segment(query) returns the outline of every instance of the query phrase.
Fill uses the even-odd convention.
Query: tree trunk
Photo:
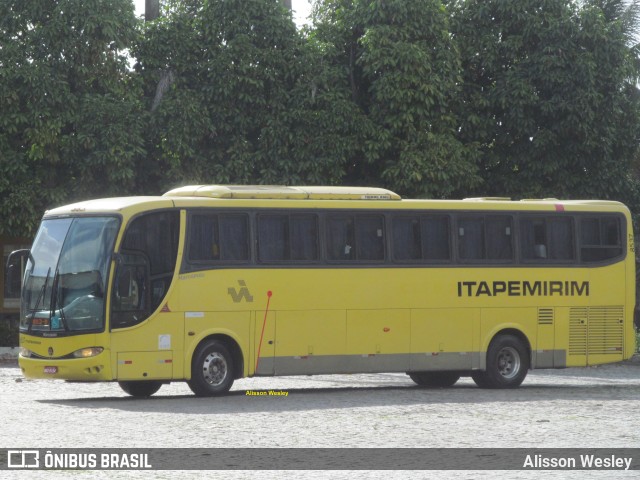
[[[145,0],[145,21],[150,21],[155,19],[159,17],[159,4],[160,0]]]

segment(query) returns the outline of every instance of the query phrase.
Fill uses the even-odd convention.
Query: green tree
[[[342,54],[335,59],[343,69],[345,82],[364,117],[363,129],[365,134],[361,155],[355,158],[347,178],[350,183],[359,182],[384,185],[407,195],[444,197],[477,185],[479,180],[474,160],[475,148],[473,144],[465,145],[457,138],[458,121],[452,111],[451,102],[458,95],[461,69],[458,53],[449,33],[449,15],[439,0],[327,0],[317,2],[314,14],[316,34]]]
[[[182,183],[336,183],[341,179],[348,153],[355,143],[348,139],[355,124],[347,104],[331,88],[331,75],[322,65],[322,45],[304,38],[292,22],[290,14],[278,0],[231,0],[202,2],[176,0],[170,3],[164,18],[145,26],[144,40],[136,52],[139,62],[138,68],[144,77],[149,108],[153,105],[150,141],[151,162],[160,159],[163,173],[150,183],[166,187]],[[168,73],[172,80],[169,89],[157,89]]]
[[[451,3],[453,31],[461,52],[464,72],[463,94],[456,107],[462,120],[461,139],[466,143],[477,143],[482,147],[479,162],[484,194],[520,197],[534,196],[591,197],[629,199],[633,189],[629,180],[629,167],[637,151],[640,122],[637,84],[637,51],[630,43],[633,28],[637,26],[637,4],[625,5],[621,0],[593,0],[577,3],[560,0],[459,0]]]
[[[29,0],[1,0],[0,5],[0,171],[0,233],[29,234],[45,209],[77,199],[128,192],[134,184],[135,160],[143,152],[142,134],[143,123],[139,112],[141,94],[135,79],[129,74],[127,51],[136,38],[135,21],[132,2],[128,0],[61,0],[44,2]]]

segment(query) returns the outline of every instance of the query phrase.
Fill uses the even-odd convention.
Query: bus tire
[[[187,382],[190,388],[196,396],[216,396],[226,393],[231,387],[234,381],[234,360],[228,349],[223,342],[216,340],[210,340],[203,343],[197,348],[192,361],[192,366],[191,379]]]
[[[527,375],[530,364],[528,350],[522,340],[513,335],[502,335],[492,340],[487,351],[486,364],[486,370],[482,371],[475,371],[471,374],[472,378],[479,388],[516,388],[521,384]]]
[[[119,385],[125,393],[137,398],[144,398],[149,397],[156,393],[160,388],[162,386],[162,382],[156,381],[119,381]]]
[[[461,375],[456,372],[449,372],[445,371],[443,372],[412,372],[408,373],[409,377],[418,385],[424,387],[452,387],[459,379]]]

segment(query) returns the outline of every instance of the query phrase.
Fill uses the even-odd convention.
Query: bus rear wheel
[[[487,352],[486,365],[486,371],[474,371],[471,376],[475,383],[482,388],[516,388],[521,384],[527,375],[530,363],[529,358],[528,351],[522,340],[513,335],[501,335],[493,340],[490,344]]]
[[[154,394],[159,390],[162,385],[162,383],[158,381],[119,381],[119,385],[124,392],[134,397],[141,398],[149,397]]]
[[[451,387],[459,380],[460,376],[457,372],[448,372],[414,372],[408,373],[409,376],[417,385],[425,387]]]
[[[234,360],[228,349],[223,342],[216,340],[210,340],[200,345],[197,349],[192,362],[192,367],[191,378],[187,383],[196,396],[213,396],[220,395],[228,391],[231,387],[234,381]]]

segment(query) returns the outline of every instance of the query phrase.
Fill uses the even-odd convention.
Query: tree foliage
[[[0,170],[0,195],[3,200],[0,206],[0,233],[28,234],[45,209],[83,197],[127,192],[134,183],[134,163],[142,152],[142,120],[138,108],[140,98],[135,79],[129,75],[125,51],[136,39],[132,2],[125,0],[62,0],[43,2],[16,0],[3,0],[0,4]]]
[[[559,0],[462,0],[451,4],[454,34],[460,47],[463,65],[463,94],[458,103],[462,142],[481,144],[480,169],[484,179],[483,192],[492,195],[622,198],[630,196],[629,169],[638,145],[637,51],[629,44],[630,36],[629,9],[620,0],[589,0],[580,4]]]
[[[395,0],[379,1],[349,0],[331,0],[323,2],[317,7],[315,17],[319,35],[343,54],[337,60],[343,67],[353,100],[365,117],[365,133],[362,156],[354,162],[351,178],[364,179],[366,183],[383,184],[404,194],[443,197],[476,185],[479,179],[475,174],[474,145],[463,145],[456,136],[458,122],[450,104],[458,92],[460,69],[459,55],[450,35],[448,14],[439,0]]]
[[[482,195],[618,198],[640,208],[638,137],[640,132],[639,49],[634,45],[640,20],[638,0],[315,0],[313,25],[298,31],[280,0],[167,0],[162,17],[148,24],[134,18],[131,0],[0,0],[0,233],[28,234],[45,209],[82,198],[126,194],[157,194],[170,187],[190,183],[367,184],[387,187],[407,196],[444,197]]]
[[[145,29],[145,38],[137,52],[149,96],[155,95],[158,78],[170,71],[176,78],[152,115],[151,148],[166,167],[162,183],[169,185],[191,182],[226,183],[338,183],[353,144],[350,133],[355,123],[350,105],[330,88],[330,75],[322,66],[321,47],[312,41],[306,41],[293,23],[289,13],[278,0],[228,0],[223,2],[172,2],[164,18]]]

